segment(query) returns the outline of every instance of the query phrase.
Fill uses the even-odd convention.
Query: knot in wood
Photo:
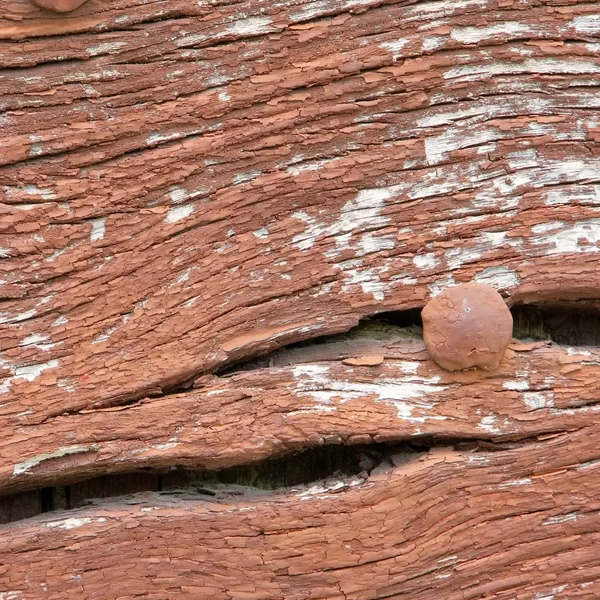
[[[454,371],[477,367],[484,370],[492,370],[497,368],[511,339],[513,323],[512,316],[505,302],[496,290],[483,284],[467,283],[449,288],[431,300],[422,311],[424,341],[430,356],[438,365],[447,370]]]

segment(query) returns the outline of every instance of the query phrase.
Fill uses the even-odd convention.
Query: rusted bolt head
[[[42,8],[48,9],[56,12],[63,13],[70,12],[78,8],[87,2],[87,0],[33,0],[34,4]]]
[[[454,371],[477,367],[486,370],[492,370],[497,368],[511,339],[513,322],[511,313],[499,293],[494,289],[486,285],[474,283],[467,283],[449,288],[431,300],[422,310],[423,330],[424,339],[429,355],[438,365],[447,370]]]

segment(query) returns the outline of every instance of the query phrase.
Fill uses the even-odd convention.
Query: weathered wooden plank
[[[600,592],[600,543],[598,425],[594,423],[580,431],[508,451],[467,453],[441,447],[422,458],[369,478],[281,493],[218,498],[207,502],[193,497],[176,499],[153,495],[135,500],[104,504],[2,527],[0,586],[16,598],[40,597],[55,598],[80,597],[104,599],[147,597],[258,599],[342,598],[346,600],[397,598],[462,600],[476,598],[596,598]]]
[[[216,377],[215,370],[291,342],[346,330],[368,315],[420,306],[448,285],[473,280],[490,284],[513,302],[598,309],[600,231],[598,134],[600,2],[549,0],[408,1],[354,0],[297,1],[92,0],[66,17],[40,11],[27,0],[0,1],[0,493],[18,493],[4,503],[2,519],[26,518],[40,510],[41,493],[20,491],[144,467],[243,465],[305,447],[431,437],[437,440],[486,440],[473,451],[435,448],[421,459],[361,478],[293,490],[212,499],[153,494],[27,520],[0,529],[0,598],[274,598],[518,598],[597,598],[600,594],[597,425],[599,356],[596,348],[515,345],[495,373],[445,374],[428,359],[419,340],[362,339],[271,356],[272,366]],[[109,479],[77,484],[53,508],[124,490]],[[155,475],[134,475],[130,490],[153,488]],[[371,366],[349,364],[347,357],[383,356]],[[518,440],[509,451],[498,440]]]
[[[2,417],[14,427],[51,415],[138,398],[224,364],[288,342],[346,329],[368,314],[423,305],[432,294],[455,282],[475,280],[491,283],[514,301],[598,298],[597,122],[598,47],[591,43],[598,3],[508,5],[490,0],[483,3],[289,3],[214,5],[180,2],[169,12],[162,3],[101,6],[93,0],[63,21],[14,3],[0,30],[5,39],[41,34],[35,41],[2,42],[5,70],[0,81],[4,136],[2,140],[2,271]],[[44,37],[61,23],[82,35]]]
[[[211,469],[251,463],[308,447],[325,444],[360,444],[420,437],[471,439],[517,439],[582,428],[598,416],[600,391],[600,354],[597,349],[515,342],[496,372],[471,371],[463,373],[447,373],[428,359],[422,340],[408,338],[402,329],[380,329],[370,327],[358,337],[279,353],[270,358],[273,367],[239,372],[226,377],[206,377],[197,381],[195,390],[146,400],[137,405],[84,411],[52,418],[40,424],[27,423],[27,416],[16,430],[5,429],[0,446],[0,489],[7,492],[143,467],[166,467],[176,464]],[[385,358],[380,365],[360,367],[346,363],[349,356],[379,355]]]

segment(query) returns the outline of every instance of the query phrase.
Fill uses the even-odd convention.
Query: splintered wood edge
[[[211,469],[251,463],[322,444],[358,444],[396,441],[420,437],[492,440],[521,439],[586,427],[600,413],[600,350],[517,343],[512,345],[520,351],[508,350],[497,372],[471,371],[455,373],[445,372],[428,359],[421,340],[402,338],[390,341],[359,339],[312,349],[321,356],[321,361],[244,371],[225,377],[204,377],[196,383],[198,389],[158,398],[148,398],[137,404],[108,409],[86,410],[36,423],[24,424],[15,430],[5,427],[0,452],[0,492],[7,493],[144,467],[166,468],[175,465]],[[383,357],[381,364],[370,366],[348,366],[342,356],[358,347],[362,351],[366,348]],[[300,357],[301,352],[286,355]]]
[[[129,598],[138,593],[157,598],[167,590],[184,598],[288,599],[335,598],[350,600],[408,596],[413,600],[466,600],[494,593],[496,598],[553,596],[556,600],[576,597],[593,598],[600,594],[600,491],[598,438],[600,426],[595,422],[585,429],[509,451],[468,453],[439,448],[424,457],[371,478],[326,486],[320,485],[257,497],[247,496],[218,502],[153,494],[98,505],[1,527],[0,546],[0,585],[20,599],[34,589],[53,594],[104,599]]]

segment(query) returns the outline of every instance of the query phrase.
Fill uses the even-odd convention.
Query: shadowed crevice
[[[15,522],[49,512],[77,509],[100,500],[117,499],[127,500],[125,496],[147,492],[160,492],[166,495],[184,494],[188,497],[203,497],[207,500],[216,499],[269,498],[272,494],[296,489],[301,493],[309,488],[330,488],[339,493],[374,474],[380,474],[415,460],[436,448],[451,448],[462,451],[486,453],[516,448],[521,445],[540,441],[536,438],[505,442],[451,438],[443,439],[421,438],[397,443],[379,443],[355,445],[338,444],[313,447],[255,463],[216,470],[185,469],[176,465],[166,468],[139,468],[128,472],[78,480],[0,497],[0,523]]]

